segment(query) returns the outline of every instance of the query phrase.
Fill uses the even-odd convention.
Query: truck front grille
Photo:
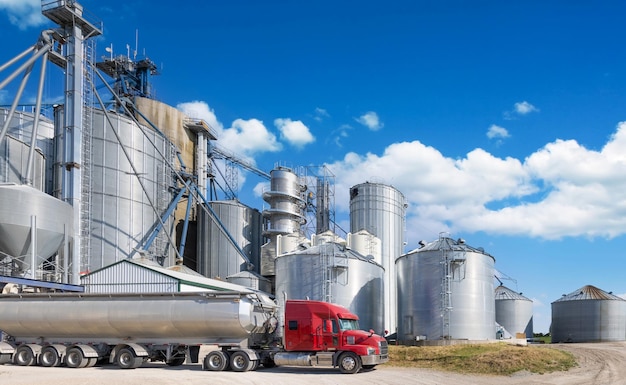
[[[381,341],[380,343],[379,341],[380,350],[380,354],[383,355],[387,355],[388,353],[388,345],[387,341]]]

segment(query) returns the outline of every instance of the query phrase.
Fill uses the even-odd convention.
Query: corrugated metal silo
[[[209,204],[223,225],[237,245],[244,253],[251,265],[243,258],[215,220],[201,208],[198,211],[198,272],[209,278],[218,278],[222,279],[242,271],[259,271],[259,258],[262,239],[261,238],[262,218],[260,212],[237,201],[216,201]]]
[[[318,300],[335,303],[344,306],[359,316],[361,328],[367,330],[372,329],[381,334],[384,327],[383,310],[379,303],[382,295],[384,268],[372,261],[364,258],[359,254],[347,249],[342,245],[331,242],[314,246],[307,249],[288,253],[278,256],[276,260],[276,297],[280,306],[284,306],[285,299],[305,299]]]
[[[122,142],[122,146],[118,141],[103,110],[93,109],[93,114],[91,142],[91,150],[88,158],[83,159],[85,164],[81,165],[83,194],[81,211],[84,222],[80,224],[83,237],[83,245],[88,245],[81,258],[81,271],[92,271],[129,257],[144,240],[156,224],[160,221],[159,217],[164,213],[172,198],[170,190],[172,178],[168,165],[172,163],[174,156],[173,148],[166,139],[150,128],[140,127],[127,117],[109,113],[109,119]],[[167,255],[163,256],[166,239],[162,231],[149,252],[157,257],[164,266],[174,265],[174,256],[171,252]],[[141,175],[135,175],[125,154],[130,157],[136,170]],[[56,118],[60,125],[63,120],[63,112],[59,110]],[[56,178],[57,190],[61,189],[62,179]],[[171,228],[166,222],[165,228]],[[57,167],[63,168],[60,162]]]
[[[0,182],[22,184],[24,180],[35,118],[34,114],[16,110],[7,130],[7,135],[0,145]],[[46,118],[40,116],[37,132],[35,161],[32,177],[32,186],[47,193],[52,193],[52,171],[54,156],[54,123]],[[0,108],[0,128],[6,122],[9,110]]]
[[[392,186],[383,184],[366,182],[352,187],[350,191],[350,232],[355,233],[365,230],[379,238],[381,243],[381,264],[385,270],[384,283],[384,295],[382,304],[385,310],[385,318],[384,327],[392,334],[397,328],[397,312],[395,260],[403,253],[404,244],[405,216],[407,203],[403,194]]]
[[[496,322],[514,337],[519,333],[524,333],[525,338],[533,338],[533,302],[529,299],[521,294],[514,291],[500,284],[495,290],[495,308]]]
[[[422,336],[429,340],[454,339],[482,340],[495,339],[494,263],[495,259],[481,249],[470,247],[462,239],[455,241],[442,235],[437,241],[429,243],[420,249],[414,250],[397,259],[396,264],[398,283],[398,340],[408,342]]]
[[[626,337],[626,300],[591,285],[587,285],[552,302],[552,321],[551,328],[552,342],[595,342],[624,341]]]
[[[377,263],[382,265],[382,257],[381,242],[379,238],[365,230],[362,230],[356,233],[348,233],[346,239],[346,245],[347,247],[356,251],[365,256],[373,259]]]

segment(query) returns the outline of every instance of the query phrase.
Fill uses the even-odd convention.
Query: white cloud
[[[518,102],[514,104],[514,110],[517,114],[521,115],[525,115],[532,112],[538,112],[539,110],[534,106],[526,101],[522,101],[524,102]]]
[[[356,121],[370,129],[372,131],[377,131],[383,128],[384,124],[380,121],[378,116],[376,112],[370,111],[366,113],[355,119]]]
[[[34,27],[39,26],[45,23],[47,19],[41,13],[41,0],[0,0],[0,11],[5,11],[10,23],[18,27],[19,29],[24,30],[30,27]]]
[[[314,120],[315,120],[319,122],[325,119],[330,117],[330,114],[324,109],[318,107],[315,109]]]
[[[506,138],[510,137],[510,134],[509,134],[507,129],[503,127],[494,124],[489,127],[489,128],[486,135],[489,139],[500,138]]]
[[[224,128],[223,124],[219,122],[214,111],[209,106],[206,102],[200,101],[195,101],[176,105],[178,108],[190,117],[203,119],[216,131],[218,139],[217,143],[222,147],[233,152],[238,155],[248,158],[247,160],[253,162],[251,156],[264,152],[273,152],[278,151],[282,148],[281,144],[277,141],[276,136],[266,129],[262,121],[255,119],[243,120],[245,119],[237,119],[232,123],[230,128]]]
[[[314,142],[315,140],[308,127],[300,121],[293,121],[290,119],[284,119],[280,118],[274,120],[274,125],[278,128],[281,133],[281,137],[295,147],[301,148],[310,143]]]
[[[558,140],[548,144],[522,161],[512,158],[498,158],[481,149],[475,149],[460,159],[447,158],[435,149],[417,141],[392,144],[381,155],[349,153],[342,160],[327,165],[336,177],[336,206],[339,211],[349,212],[348,190],[351,186],[376,178],[399,189],[406,197],[409,203],[407,214],[407,237],[412,244],[421,239],[435,238],[442,231],[474,233],[481,231],[493,234],[521,235],[547,239],[556,239],[573,236],[612,238],[626,233],[626,179],[622,176],[626,165],[626,122],[619,124],[615,133],[600,151],[589,150],[573,140]]]

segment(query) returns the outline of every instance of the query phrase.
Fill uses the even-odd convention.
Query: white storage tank
[[[347,249],[342,245],[331,242],[310,247],[308,249],[291,252],[276,257],[276,288],[275,295],[280,307],[284,305],[286,299],[303,299],[318,300],[335,303],[343,306],[359,316],[359,323],[361,328],[367,330],[372,329],[381,334],[384,330],[383,319],[383,309],[381,305],[384,269],[379,265],[355,252]]]
[[[394,187],[379,183],[367,182],[350,187],[350,233],[357,233],[363,229],[380,239],[381,247],[381,264],[385,270],[384,285],[384,295],[383,304],[385,311],[385,328],[392,334],[396,330],[397,320],[397,312],[395,260],[403,254],[404,246],[405,218],[407,205],[407,201],[402,193]]]
[[[463,239],[455,240],[443,235],[436,241],[429,243],[398,258],[396,264],[398,283],[398,341],[409,342],[424,337],[428,340],[446,340],[453,339],[476,340],[490,340],[496,338],[495,321],[494,278],[494,258],[483,250],[471,247]]]
[[[595,342],[624,341],[626,337],[626,300],[591,285],[587,285],[562,297],[552,303],[552,315],[551,334],[553,343],[564,342]]]
[[[500,284],[495,290],[495,306],[496,322],[504,328],[514,339],[520,333],[524,334],[525,338],[533,338],[533,302],[526,297]]]

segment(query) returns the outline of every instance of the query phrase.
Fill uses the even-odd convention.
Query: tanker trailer
[[[202,359],[202,369],[216,371],[231,369],[240,372],[256,369],[260,364],[268,368],[278,365],[301,366],[323,366],[338,367],[342,373],[356,373],[362,368],[371,368],[388,360],[386,340],[370,331],[358,330],[358,317],[341,306],[319,301],[286,301],[283,317],[277,317],[278,310],[276,304],[264,294],[251,291],[228,291],[230,292],[118,294],[88,294],[70,293],[1,295],[0,300],[0,329],[11,336],[11,340],[0,343],[0,363],[13,363],[18,365],[65,366],[76,368],[93,366],[98,362],[117,364],[120,368],[129,369],[138,367],[145,361],[162,361],[171,366],[181,365],[186,361],[198,364],[201,345],[210,345],[215,348]],[[285,319],[284,326],[278,325],[278,318]]]
[[[271,335],[276,304],[263,294],[246,291],[236,292],[224,292],[137,294],[86,294],[68,293],[0,295],[0,329],[12,337],[9,341],[0,343],[0,363],[12,362],[23,366],[32,365],[82,367],[93,366],[99,361],[107,360],[123,368],[136,368],[146,360],[162,361],[172,366],[181,365],[189,355],[190,362],[197,362],[200,345],[215,345],[219,347],[242,348],[251,360],[258,362],[258,358],[252,349],[243,348],[263,343],[262,338]]]

